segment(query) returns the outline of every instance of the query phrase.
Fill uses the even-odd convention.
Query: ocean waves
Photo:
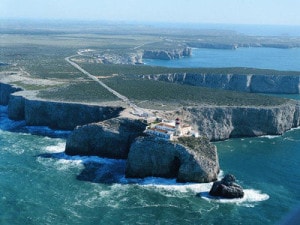
[[[60,142],[56,145],[44,147],[46,153],[38,156],[38,161],[46,166],[53,166],[58,170],[65,170],[77,168],[79,174],[75,177],[80,181],[87,181],[93,183],[112,185],[109,190],[104,191],[100,191],[99,195],[103,198],[110,196],[117,190],[127,192],[132,189],[137,188],[142,190],[156,193],[165,197],[178,198],[183,198],[200,195],[199,201],[203,199],[209,202],[213,202],[217,204],[235,204],[239,206],[249,207],[253,207],[258,203],[269,199],[269,195],[261,192],[260,190],[250,189],[245,189],[245,196],[240,199],[225,199],[212,197],[208,193],[213,183],[206,183],[202,184],[196,183],[180,183],[176,182],[176,179],[171,179],[152,177],[141,179],[134,179],[125,177],[126,160],[120,160],[104,158],[93,156],[68,156],[63,152],[65,144],[64,142]],[[223,172],[220,172],[219,179],[223,178]]]

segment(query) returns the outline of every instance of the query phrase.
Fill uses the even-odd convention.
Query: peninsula
[[[192,47],[210,44],[212,48],[219,47],[251,45],[262,46],[293,47],[299,45],[300,41],[295,39],[277,44],[279,40],[240,36],[228,45],[229,36],[218,37],[219,43],[210,39],[196,41],[195,36],[204,37],[200,31],[193,31],[195,35],[174,33],[170,34],[155,30],[150,35],[148,30],[138,30],[134,35],[126,29],[113,35],[104,29],[83,34],[71,30],[64,33],[48,30],[43,33],[29,32],[25,28],[20,31],[11,30],[4,35],[0,72],[0,104],[7,105],[9,118],[16,120],[24,120],[26,125],[47,126],[56,129],[73,130],[67,141],[66,153],[72,155],[97,155],[103,157],[127,159],[126,177],[141,177],[152,176],[173,177],[182,182],[208,182],[216,180],[219,169],[217,150],[210,141],[224,140],[233,137],[257,136],[270,134],[279,135],[292,128],[300,125],[300,105],[298,101],[257,94],[255,93],[300,93],[300,72],[265,70],[249,68],[220,68],[216,69],[194,68],[176,68],[154,67],[143,65],[143,58],[171,60],[191,56]],[[174,131],[162,130],[163,124],[154,124],[157,120],[174,121]],[[25,44],[20,48],[16,48],[13,40],[21,40]],[[175,118],[188,126],[178,129]],[[179,133],[186,134],[182,138]],[[159,133],[157,136],[148,136]]]

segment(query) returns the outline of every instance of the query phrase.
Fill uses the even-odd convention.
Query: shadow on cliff
[[[112,184],[116,183],[120,183],[125,176],[126,160],[118,160],[114,159],[102,158],[95,156],[71,156],[64,153],[66,152],[61,152],[57,153],[45,153],[37,155],[36,157],[47,158],[59,160],[70,161],[70,163],[73,161],[80,161],[85,168],[76,176],[77,180],[95,183]]]

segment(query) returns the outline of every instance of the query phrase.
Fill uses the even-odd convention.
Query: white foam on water
[[[170,179],[150,177],[143,179],[127,179],[125,180],[135,182],[139,185],[146,188],[158,191],[167,196],[171,197],[175,197],[179,194],[189,194],[196,195],[200,194],[201,198],[202,198],[208,201],[213,201],[218,203],[227,204],[234,204],[246,207],[253,207],[259,202],[264,201],[269,199],[269,195],[261,192],[261,191],[253,189],[244,189],[244,197],[236,199],[229,199],[217,197],[210,196],[209,192],[214,182],[208,183],[177,183],[175,179]],[[223,171],[221,171],[218,177],[219,181],[223,176]],[[160,192],[164,190],[164,193]]]
[[[54,145],[47,146],[44,148],[46,152],[51,154],[44,156],[42,155],[38,157],[38,161],[43,164],[45,165],[54,164],[57,169],[60,170],[65,170],[73,167],[77,167],[82,168],[83,164],[86,163],[91,163],[91,162],[108,165],[113,165],[117,163],[124,163],[125,160],[111,159],[107,158],[103,158],[95,156],[81,156],[77,155],[73,156],[68,155],[64,153],[66,143],[65,140]]]
[[[169,191],[177,191],[182,193],[186,193],[191,192],[197,193],[205,191],[209,191],[213,183],[214,182],[208,183],[180,183],[176,182],[176,179],[171,179],[155,177],[149,177],[141,179],[134,179],[122,177],[124,178],[120,179],[120,183],[135,183],[141,186],[149,188],[159,189],[163,189]],[[220,171],[218,175],[218,179],[220,179],[224,176],[224,172]]]
[[[234,204],[247,207],[253,207],[259,202],[264,201],[269,199],[269,195],[261,192],[260,190],[250,189],[244,189],[244,197],[242,198],[233,199],[229,199],[217,197],[210,196],[208,193],[210,191],[204,192],[206,193],[201,193],[201,197],[206,200],[209,201],[214,201],[219,203],[230,204]]]
[[[147,188],[151,188],[159,191],[162,190],[169,192],[169,195],[173,195],[182,194],[192,193],[192,195],[196,195],[197,193],[209,191],[212,185],[212,183],[201,183],[203,184],[195,183],[176,183],[176,182],[175,178],[174,180],[164,181],[163,183],[157,184],[158,183],[148,184],[139,184]]]
[[[296,130],[300,130],[300,126],[294,128],[291,128],[290,132],[291,131]],[[288,132],[289,132],[289,131],[288,130]]]
[[[65,142],[61,142],[56,145],[53,145],[45,147],[45,150],[50,153],[59,153],[64,151],[65,149],[66,144]]]
[[[272,139],[279,138],[282,136],[280,135],[265,135],[258,137],[261,138],[265,138]]]

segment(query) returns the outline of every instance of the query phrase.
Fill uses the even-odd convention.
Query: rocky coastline
[[[125,174],[127,178],[143,178],[151,176],[170,178],[176,178],[178,182],[211,182],[216,180],[220,169],[216,147],[210,143],[208,139],[204,138],[186,137],[179,138],[179,141],[171,141],[145,135],[144,131],[147,125],[139,120],[134,120],[126,118],[113,118],[102,122],[79,126],[72,133],[67,140],[65,152],[70,155],[94,155],[102,157],[121,159],[127,159]]]
[[[266,135],[280,135],[293,128],[300,126],[300,105],[299,101],[291,101],[283,105],[264,107],[246,107],[224,106],[209,106],[189,107],[185,108],[185,113],[190,123],[197,127],[199,133],[208,137],[209,140],[214,141],[224,140],[237,137],[252,137]]]
[[[73,130],[76,126],[105,120],[116,117],[125,109],[122,106],[98,105],[79,103],[65,102],[61,102],[39,99],[31,92],[27,92],[18,87],[8,84],[0,83],[0,101],[1,105],[8,105],[8,117],[13,120],[24,120],[28,126],[47,126],[53,129],[68,130]]]
[[[297,101],[289,101],[282,105],[264,107],[252,106],[218,106],[204,105],[185,107],[183,108],[185,116],[184,120],[192,125],[198,130],[201,135],[206,135],[210,141],[224,140],[233,137],[243,137],[267,135],[280,135],[289,130],[300,125],[300,103]],[[0,83],[0,99],[2,105],[8,105],[8,115],[10,119],[17,120],[25,120],[27,125],[42,126],[48,126],[55,129],[73,130],[77,125],[85,125],[90,123],[103,121],[112,118],[116,118],[125,109],[121,106],[99,105],[94,105],[81,103],[59,102],[50,101],[32,98],[26,96],[25,92],[20,92],[21,89],[12,85]],[[170,114],[176,116],[176,111],[166,113]]]
[[[103,157],[127,159],[126,177],[137,177],[156,176],[176,178],[180,182],[210,182],[216,180],[219,169],[219,163],[216,148],[209,141],[223,140],[233,137],[238,137],[268,135],[279,135],[294,127],[300,126],[300,103],[296,101],[290,101],[283,105],[264,107],[204,106],[196,106],[184,108],[186,116],[185,121],[188,122],[198,130],[201,136],[207,136],[206,141],[196,139],[180,142],[173,142],[162,140],[158,140],[152,137],[144,137],[143,132],[146,126],[142,121],[118,117],[124,108],[117,106],[93,105],[81,103],[57,102],[31,98],[26,95],[20,88],[7,84],[0,84],[1,105],[8,105],[8,117],[15,120],[25,120],[26,125],[43,126],[48,126],[55,129],[74,130],[68,138],[66,146],[66,153],[72,155],[95,155]],[[189,143],[197,143],[191,147]]]
[[[188,56],[191,56],[192,52],[192,49],[188,47],[183,47],[185,48],[181,48],[169,50],[145,50],[144,49],[142,58],[145,59],[153,59],[168,60],[177,59]]]

